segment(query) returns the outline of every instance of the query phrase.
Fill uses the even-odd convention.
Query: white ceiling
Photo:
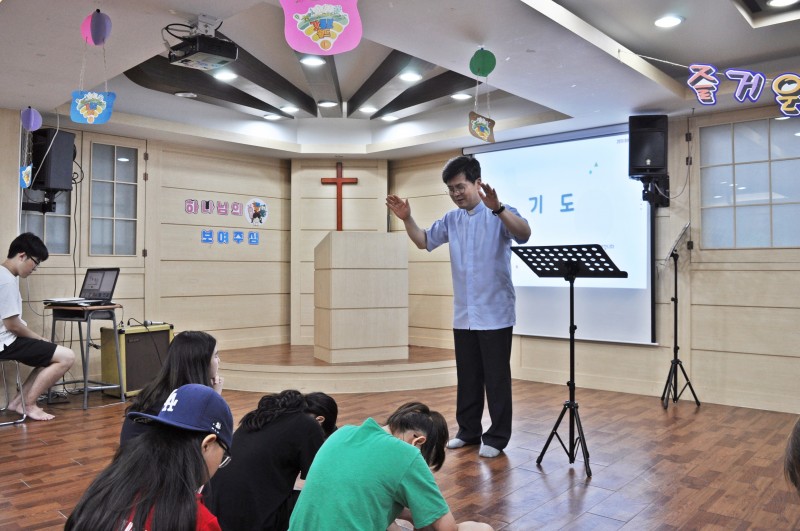
[[[762,71],[769,77],[786,72],[800,72],[799,24],[793,14],[777,25],[759,18],[754,29],[743,14],[738,0],[362,0],[359,4],[364,38],[357,49],[335,57],[343,98],[351,96],[392,48],[472,78],[468,60],[481,45],[496,55],[498,65],[487,81],[496,90],[488,103],[485,92],[479,97],[478,112],[496,120],[495,139],[501,141],[622,123],[634,114],[668,114],[673,117],[747,106],[732,97],[733,82],[721,82],[717,106],[701,106],[686,84],[686,65],[696,62]],[[160,30],[169,23],[184,23],[201,13],[224,21],[220,31],[302,89],[305,81],[296,57],[284,40],[280,0],[102,0],[0,0],[0,108],[20,109],[33,105],[52,123],[57,117],[62,126],[70,126],[66,104],[72,91],[80,87],[82,60],[86,61],[82,88],[103,88],[105,78],[118,97],[110,124],[89,127],[101,132],[262,153],[287,158],[341,155],[346,157],[401,158],[482,144],[467,131],[467,117],[475,102],[454,103],[389,124],[376,119],[308,118],[273,122],[195,101],[188,101],[140,87],[120,74],[165,50]],[[81,21],[96,8],[109,15],[114,27],[105,48],[85,46],[80,34]],[[668,31],[654,27],[653,20],[669,11],[685,17],[684,24]],[[757,105],[777,105],[767,86]]]

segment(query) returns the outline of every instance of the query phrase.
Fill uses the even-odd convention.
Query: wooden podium
[[[408,359],[408,244],[406,233],[346,232],[330,232],[315,248],[314,298],[315,302],[314,325],[314,356],[330,363],[357,362]]]

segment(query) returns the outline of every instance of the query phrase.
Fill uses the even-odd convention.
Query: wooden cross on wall
[[[335,184],[337,187],[336,195],[337,203],[337,231],[342,231],[342,186],[345,184],[358,184],[358,178],[343,178],[343,166],[341,162],[337,162],[336,166],[337,174],[336,178],[321,178],[321,182],[323,185],[330,184]]]

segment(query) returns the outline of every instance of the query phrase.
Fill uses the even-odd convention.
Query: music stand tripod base
[[[539,277],[561,277],[569,282],[570,304],[570,325],[569,329],[570,347],[570,379],[567,383],[569,390],[569,400],[565,401],[560,414],[536,462],[540,463],[555,436],[567,454],[570,464],[574,463],[580,447],[587,476],[591,477],[592,473],[590,468],[588,447],[578,412],[578,404],[575,399],[575,332],[577,328],[574,322],[574,280],[579,277],[610,278],[627,278],[628,274],[617,267],[599,244],[581,245],[522,247],[512,247],[512,251]],[[569,439],[567,447],[558,432],[558,427],[569,410]]]

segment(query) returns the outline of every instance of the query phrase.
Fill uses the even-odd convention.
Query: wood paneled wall
[[[759,249],[709,250],[703,248],[701,238],[699,168],[693,168],[691,192],[693,239],[700,244],[691,252],[691,347],[694,378],[692,383],[717,403],[799,413],[800,409],[800,395],[797,391],[797,376],[800,372],[800,352],[797,348],[800,336],[800,249]],[[769,107],[731,113],[722,113],[697,119],[697,127],[752,120],[762,120],[779,116],[776,108]]]
[[[148,215],[147,226],[148,256],[146,260],[146,312],[148,319],[175,323],[177,331],[189,329],[205,330],[217,338],[222,349],[287,343],[289,338],[289,243],[290,196],[289,163],[283,160],[213,152],[151,142],[148,146],[149,164],[148,203],[157,207]],[[185,211],[185,200],[245,204],[255,197],[267,203],[268,215],[264,224],[253,226],[248,221],[246,216],[222,215],[217,212],[192,214]],[[220,244],[216,238],[219,231],[227,231],[231,238],[234,231],[244,231],[245,242]],[[201,232],[204,228],[214,230],[214,243],[201,243]],[[259,235],[259,245],[250,245],[246,240],[251,231]]]
[[[414,345],[453,349],[452,327],[453,313],[453,295],[448,246],[444,245],[431,252],[419,249],[407,238],[409,265],[409,342]],[[414,219],[420,227],[427,228],[447,211],[454,208],[441,177],[442,168],[449,158],[459,156],[458,151],[428,157],[392,162],[390,166],[389,188],[390,192],[408,200]],[[390,218],[390,231],[405,231],[403,223],[392,214]]]
[[[321,178],[336,178],[336,162],[343,162],[343,178],[358,178],[358,183],[342,185],[342,230],[387,232],[385,199],[387,192],[387,162],[383,160],[349,160],[325,159],[295,160],[291,164],[291,193],[292,201],[291,226],[291,345],[314,345],[314,248],[331,231],[335,231],[337,226],[336,185],[322,185]]]
[[[18,178],[14,179],[14,175],[18,175],[20,164],[19,160],[21,147],[20,136],[21,129],[19,111],[0,109],[0,172],[4,177],[0,182],[0,236],[2,255],[4,260],[11,241],[18,233],[20,190]]]

